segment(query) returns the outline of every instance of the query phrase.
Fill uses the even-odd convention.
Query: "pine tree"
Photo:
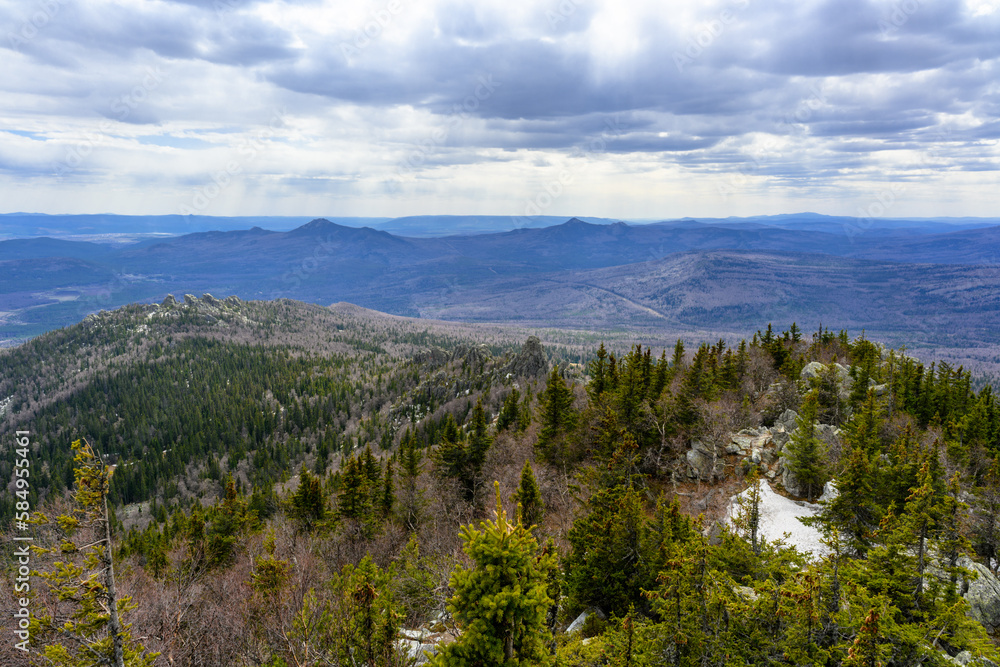
[[[54,554],[58,559],[48,571],[38,571],[49,591],[59,599],[53,606],[39,609],[32,624],[32,641],[48,642],[40,651],[47,664],[71,667],[102,665],[113,667],[150,667],[158,654],[146,652],[145,648],[131,637],[130,625],[122,621],[122,615],[136,608],[129,596],[121,595],[116,588],[116,567],[108,500],[110,470],[86,441],[77,440],[71,444],[75,455],[75,505],[69,513],[56,517],[52,523],[40,512],[36,513],[36,522],[53,528],[60,542],[51,548],[35,548],[38,554]]]
[[[501,506],[499,487],[496,483],[497,507],[495,520],[483,522],[478,530],[471,525],[462,527],[463,549],[475,565],[470,569],[459,566],[452,574],[450,585],[455,592],[449,603],[449,608],[462,629],[462,634],[453,642],[442,647],[430,664],[436,667],[470,667],[484,665],[510,666],[551,664],[547,643],[546,617],[551,601],[547,591],[549,575],[556,567],[554,556],[539,549],[537,542],[525,526],[509,522]]]
[[[521,473],[520,484],[513,498],[514,502],[518,504],[520,512],[519,518],[524,526],[531,528],[539,523],[544,513],[544,505],[539,488],[529,461],[526,461]]]
[[[761,487],[763,483],[760,477],[759,468],[753,466],[746,478],[747,487],[737,498],[737,507],[733,522],[736,529],[749,543],[754,555],[759,557],[763,549],[764,541],[761,532],[761,525],[762,517],[761,512],[762,494]]]
[[[375,532],[377,525],[375,496],[377,488],[368,476],[368,472],[362,458],[349,457],[344,465],[340,492],[338,498],[338,513],[341,518],[349,520],[353,526],[357,527],[363,537],[371,537]]]
[[[870,548],[872,537],[879,523],[882,510],[876,500],[873,484],[875,469],[867,452],[862,447],[854,447],[848,453],[848,459],[845,468],[836,478],[839,495],[830,501],[820,514],[820,519],[832,529],[842,532],[846,548],[855,556],[864,556]]]

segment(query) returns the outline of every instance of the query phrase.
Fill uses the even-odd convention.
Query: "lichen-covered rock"
[[[780,465],[782,469],[782,477],[781,479],[782,485],[789,494],[796,496],[804,496],[805,490],[795,474],[788,465],[785,457],[781,457],[780,461]]]
[[[969,605],[969,616],[981,623],[992,635],[1000,630],[1000,579],[986,566],[972,561],[967,558],[961,558],[958,564],[976,573],[979,577],[969,583],[969,587],[964,596]]]
[[[812,361],[805,366],[801,371],[800,378],[807,381],[818,378],[822,372],[826,370],[826,366],[820,362]]]
[[[690,468],[689,472],[689,476],[693,478],[699,477],[703,478],[707,478],[710,474],[713,464],[712,457],[696,449],[689,449],[686,453],[686,459]]]
[[[776,421],[776,424],[780,424],[783,428],[785,432],[789,433],[794,430],[797,426],[798,413],[791,409],[787,409],[780,415]]]
[[[178,304],[173,294],[167,294],[163,301],[161,305],[164,307],[175,306]]]

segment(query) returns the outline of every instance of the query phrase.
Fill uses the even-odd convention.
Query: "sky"
[[[0,0],[0,212],[245,215],[401,216],[423,214],[582,215],[630,219],[771,214],[804,211],[857,216],[996,216],[1000,206],[1000,0],[708,0],[538,0],[388,0],[337,2],[318,0]]]

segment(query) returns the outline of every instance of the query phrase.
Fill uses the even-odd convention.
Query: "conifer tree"
[[[402,462],[403,474],[400,514],[406,528],[414,531],[420,521],[424,504],[423,497],[423,490],[417,487],[417,479],[421,470],[420,452],[416,449],[416,437],[414,433],[408,431],[403,440]]]
[[[383,486],[380,507],[381,515],[383,520],[388,520],[392,515],[395,504],[395,491],[393,467],[391,461],[387,461],[385,471],[383,478]]]
[[[807,499],[811,502],[825,480],[825,473],[823,444],[816,434],[818,404],[815,392],[810,392],[803,402],[797,422],[797,428],[786,448],[788,466],[799,482],[805,487]]]
[[[872,607],[869,611],[849,651],[847,657],[843,662],[843,667],[882,667],[887,664],[887,660],[890,654],[890,647],[884,643],[880,642],[880,613],[878,608]]]
[[[682,339],[678,339],[676,342],[671,360],[671,377],[675,377],[684,366],[685,347]]]
[[[314,476],[303,466],[300,473],[300,482],[298,487],[291,499],[291,517],[296,521],[303,532],[312,532],[326,517],[326,496],[322,486],[322,480]]]
[[[482,401],[478,399],[473,411],[468,447],[468,469],[465,474],[465,481],[467,486],[472,488],[474,497],[479,489],[481,471],[486,459],[487,454],[493,442],[493,438],[489,434],[485,411],[482,405]]]
[[[462,527],[463,549],[475,564],[470,570],[460,566],[453,572],[450,584],[455,593],[449,602],[449,608],[462,629],[462,634],[453,642],[444,646],[430,662],[435,667],[475,667],[489,665],[508,667],[551,664],[547,643],[546,617],[551,601],[547,591],[550,573],[556,566],[554,556],[540,550],[535,539],[523,524],[511,523],[502,509],[498,483],[496,483],[497,507],[495,519],[481,523],[479,530],[470,525]]]
[[[763,483],[760,477],[759,469],[754,465],[746,477],[746,489],[737,498],[736,513],[733,520],[734,525],[738,532],[748,541],[755,556],[759,557],[763,549],[764,543],[761,533],[762,516],[761,512],[762,494],[761,487]]]
[[[377,522],[375,514],[377,489],[368,476],[365,464],[361,459],[354,457],[349,457],[344,465],[340,491],[338,498],[338,513],[341,518],[349,520],[360,529],[362,536],[371,537],[374,533],[377,526]]]
[[[649,551],[648,531],[639,491],[619,485],[598,490],[587,500],[588,513],[575,521],[567,536],[572,548],[565,564],[567,594],[572,602],[580,607],[597,606],[606,613],[624,615],[631,605],[643,607],[645,600],[641,591],[652,589],[656,573],[649,568],[653,560]]]
[[[571,429],[574,423],[574,417],[572,410],[573,394],[559,372],[558,366],[554,366],[550,373],[546,387],[540,397],[541,406],[539,415],[541,423],[541,428],[537,443],[539,453],[547,460],[554,463],[561,463],[566,455],[559,445],[564,434]]]
[[[518,504],[520,513],[519,519],[529,529],[539,523],[544,513],[544,504],[530,462],[526,461],[522,470],[519,486],[512,499]]]
[[[844,539],[845,546],[854,556],[864,556],[870,547],[872,538],[881,518],[881,509],[876,501],[873,481],[875,470],[868,453],[861,447],[854,447],[849,451],[845,468],[836,478],[839,495],[829,502],[820,514],[821,520],[834,530],[840,531]]]
[[[46,642],[40,652],[47,664],[68,667],[97,665],[113,667],[151,667],[157,655],[146,652],[145,648],[131,637],[130,624],[123,622],[122,615],[136,608],[129,596],[120,595],[116,587],[116,567],[108,500],[110,469],[86,441],[78,440],[71,444],[75,455],[75,505],[69,513],[55,517],[50,527],[56,531],[60,543],[50,548],[35,548],[37,554],[51,554],[60,559],[52,563],[52,569],[38,571],[48,590],[59,599],[53,606],[38,609],[32,624],[32,641]],[[35,522],[49,526],[49,518],[37,511]]]
[[[498,416],[496,428],[497,432],[502,432],[512,427],[519,428],[521,419],[520,412],[520,392],[515,387],[505,398]]]
[[[607,390],[607,375],[608,371],[607,352],[602,341],[596,354],[596,358],[590,361],[588,365],[588,373],[591,379],[587,386],[587,391],[591,399],[595,401]]]

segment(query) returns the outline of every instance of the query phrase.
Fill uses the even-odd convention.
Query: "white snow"
[[[795,501],[777,494],[767,482],[762,480],[760,492],[761,498],[761,513],[760,532],[766,541],[774,541],[783,537],[787,532],[786,544],[793,546],[799,551],[821,557],[827,553],[827,549],[820,541],[821,535],[817,529],[803,524],[797,519],[815,516],[821,509],[821,505],[800,501]],[[737,498],[747,496],[747,490],[733,498],[727,511],[726,522],[731,524],[733,517],[738,510]]]

